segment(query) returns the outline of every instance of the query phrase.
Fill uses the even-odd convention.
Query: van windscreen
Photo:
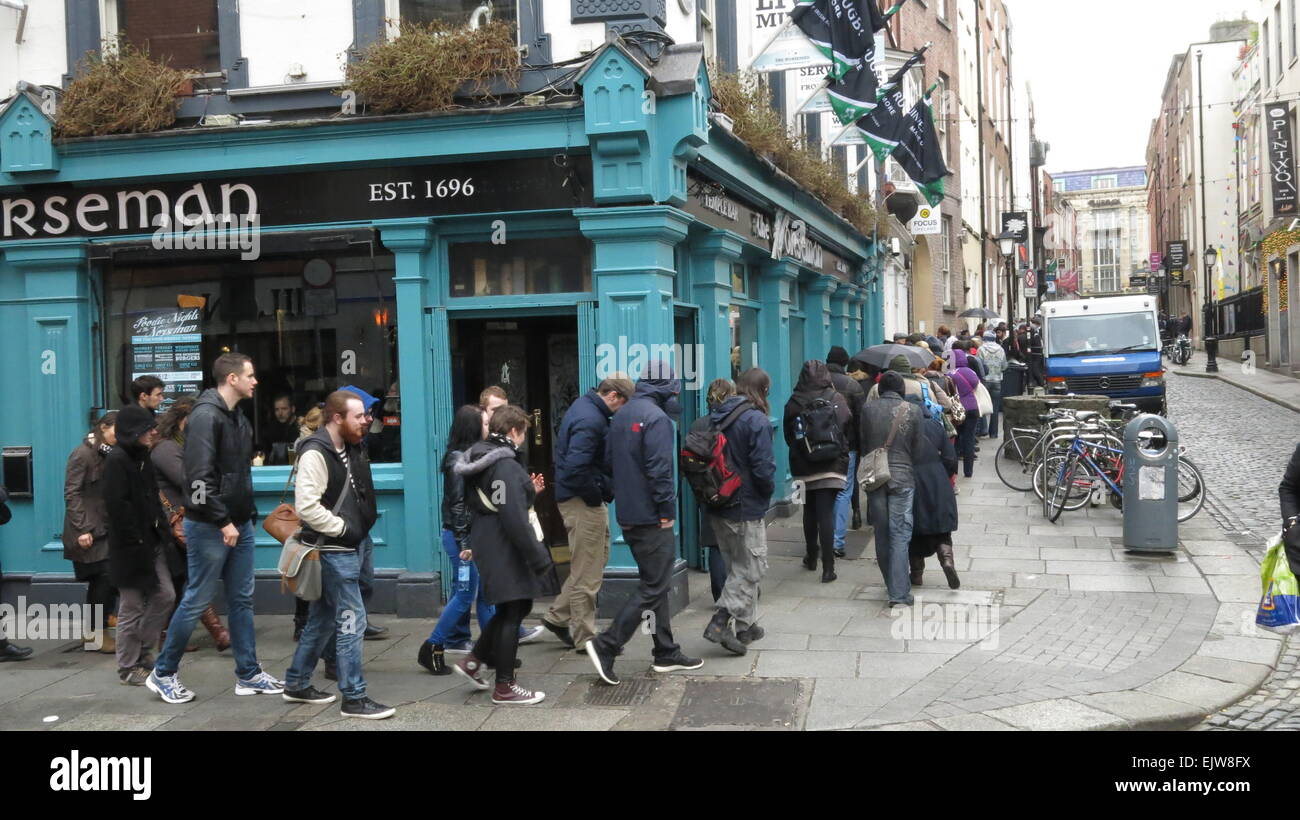
[[[1159,334],[1153,315],[1147,311],[1138,313],[1087,315],[1049,318],[1046,324],[1046,356],[1069,356],[1085,354],[1121,353],[1159,350]]]

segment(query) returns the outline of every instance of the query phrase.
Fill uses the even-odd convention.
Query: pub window
[[[749,279],[748,270],[745,264],[741,263],[733,263],[731,267],[731,284],[734,295],[741,296],[745,296],[749,295]]]
[[[332,391],[351,384],[381,399],[373,408],[374,421],[366,441],[372,462],[400,462],[400,409],[397,364],[397,316],[392,255],[378,250],[372,258],[363,245],[361,250],[330,252],[315,249],[299,255],[267,255],[255,261],[197,258],[184,262],[116,262],[106,271],[107,339],[110,395],[125,404],[132,379],[149,373],[163,379],[166,404],[212,386],[211,365],[223,351],[239,351],[252,357],[258,383],[253,398],[240,404],[254,427],[255,448],[265,465],[290,463],[306,417]],[[197,334],[172,335],[149,341],[147,327],[165,328],[177,311],[189,312],[197,322]],[[288,396],[289,408],[277,399]],[[279,419],[274,405],[281,404]]]
[[[400,0],[399,5],[401,21],[423,24],[438,22],[457,28],[465,26],[475,29],[487,22],[506,22],[517,28],[517,10],[515,0]]]
[[[757,335],[758,311],[752,308],[733,305],[730,309],[729,321],[731,333],[731,377],[733,381],[743,372],[757,365],[758,358],[757,347]]]
[[[591,241],[583,237],[552,237],[535,239],[516,239],[503,244],[487,242],[460,243],[452,245],[449,252],[451,297],[470,297],[581,292],[591,292]]]
[[[106,22],[115,23],[116,31],[124,41],[149,52],[154,59],[167,62],[172,68],[209,72],[221,71],[217,14],[217,0],[189,0],[179,3],[169,0],[110,0],[117,13],[106,15]],[[113,33],[110,25],[108,33]]]

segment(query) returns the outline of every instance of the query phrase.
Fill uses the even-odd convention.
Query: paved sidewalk
[[[415,665],[415,654],[432,623],[375,616],[392,630],[392,639],[364,644],[371,696],[400,708],[395,719],[379,722],[343,720],[336,706],[287,705],[277,697],[234,697],[231,658],[206,648],[185,658],[181,679],[200,696],[190,704],[169,707],[145,690],[117,684],[111,658],[48,642],[35,642],[39,655],[26,663],[0,665],[0,730],[219,729],[460,729],[788,729],[978,730],[1184,728],[1255,691],[1277,661],[1282,641],[1269,633],[1252,634],[1258,579],[1254,562],[1203,513],[1182,528],[1183,550],[1165,557],[1136,557],[1121,550],[1121,515],[1108,506],[1067,513],[1056,526],[1044,521],[1036,498],[1005,489],[992,470],[993,444],[986,439],[975,479],[960,481],[961,528],[955,539],[962,589],[950,591],[932,558],[914,608],[889,611],[866,531],[849,535],[850,560],[838,562],[839,581],[825,585],[799,564],[803,546],[797,518],[770,527],[771,568],[763,587],[761,619],[769,634],[744,657],[732,657],[700,637],[711,612],[707,574],[691,574],[691,606],[672,623],[684,650],[707,659],[699,672],[656,675],[648,671],[650,639],[637,634],[617,664],[624,685],[612,689],[597,682],[586,658],[564,650],[551,637],[521,648],[521,683],[548,692],[538,707],[495,707],[456,676],[432,677]],[[282,675],[293,651],[288,616],[258,617],[258,654],[268,669]]]
[[[1181,376],[1205,378],[1216,378],[1292,410],[1300,413],[1300,379],[1280,374],[1259,366],[1248,372],[1238,357],[1216,357],[1219,371],[1215,373],[1205,373],[1206,358],[1204,352],[1196,351],[1187,365],[1174,365],[1167,359],[1163,360],[1166,369]]]

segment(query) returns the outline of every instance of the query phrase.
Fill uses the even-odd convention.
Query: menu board
[[[131,376],[132,380],[144,375],[153,375],[164,382],[164,402],[160,410],[166,409],[178,398],[199,392],[202,384],[201,343],[202,310],[198,308],[153,310],[137,315],[132,325],[131,347],[132,359]]]

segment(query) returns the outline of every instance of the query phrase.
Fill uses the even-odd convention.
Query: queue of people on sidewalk
[[[373,574],[374,491],[365,444],[374,398],[348,385],[326,397],[317,429],[298,440],[294,505],[304,542],[320,550],[323,594],[295,616],[296,654],[283,682],[257,664],[253,628],[253,433],[238,405],[258,384],[249,357],[228,352],[212,368],[218,386],[174,405],[156,420],[162,384],[133,384],[134,403],[100,419],[69,459],[64,547],[88,586],[88,601],[118,614],[115,651],[121,683],[146,686],[170,704],[194,699],[177,674],[197,622],[211,632],[219,650],[234,647],[238,694],[279,694],[294,702],[323,703],[335,700],[311,686],[312,672],[323,658],[326,678],[339,681],[345,716],[386,717],[394,711],[369,699],[361,672],[361,641],[385,636],[365,615]],[[698,669],[704,662],[684,654],[672,634],[669,600],[674,562],[681,381],[668,362],[653,361],[637,382],[615,373],[569,406],[555,443],[555,495],[572,553],[569,576],[561,587],[533,505],[546,482],[526,469],[522,448],[531,420],[495,386],[455,413],[443,463],[443,545],[455,580],[453,597],[415,660],[432,674],[458,673],[502,704],[537,703],[545,696],[516,682],[517,648],[547,631],[588,658],[603,682],[618,684],[613,661],[640,627],[652,636],[655,671]],[[998,343],[1006,328],[990,329],[979,338],[954,338],[941,327],[941,337],[900,337],[935,354],[927,368],[914,368],[900,355],[883,370],[852,360],[841,347],[804,364],[783,415],[782,430],[804,512],[805,566],[832,583],[849,524],[860,526],[857,467],[873,451],[887,449],[892,479],[867,494],[867,521],[875,527],[877,557],[893,605],[910,604],[926,558],[936,554],[951,586],[958,585],[950,541],[956,527],[955,478],[959,458],[970,477],[979,434],[997,435],[996,411],[980,416],[981,395],[997,396],[1001,372],[1015,354]],[[758,614],[759,586],[768,566],[764,518],[776,488],[768,374],[757,368],[710,385],[708,414],[691,430],[712,472],[731,488],[701,502],[701,529],[710,545],[717,609],[703,637],[736,655],[764,636]],[[638,588],[605,631],[596,630],[596,602],[610,550],[608,506],[614,500],[618,524],[638,566]],[[536,628],[522,625],[536,598],[556,598]],[[219,579],[225,583],[229,627],[223,625],[211,605]],[[471,645],[470,613],[476,606],[481,637]]]

